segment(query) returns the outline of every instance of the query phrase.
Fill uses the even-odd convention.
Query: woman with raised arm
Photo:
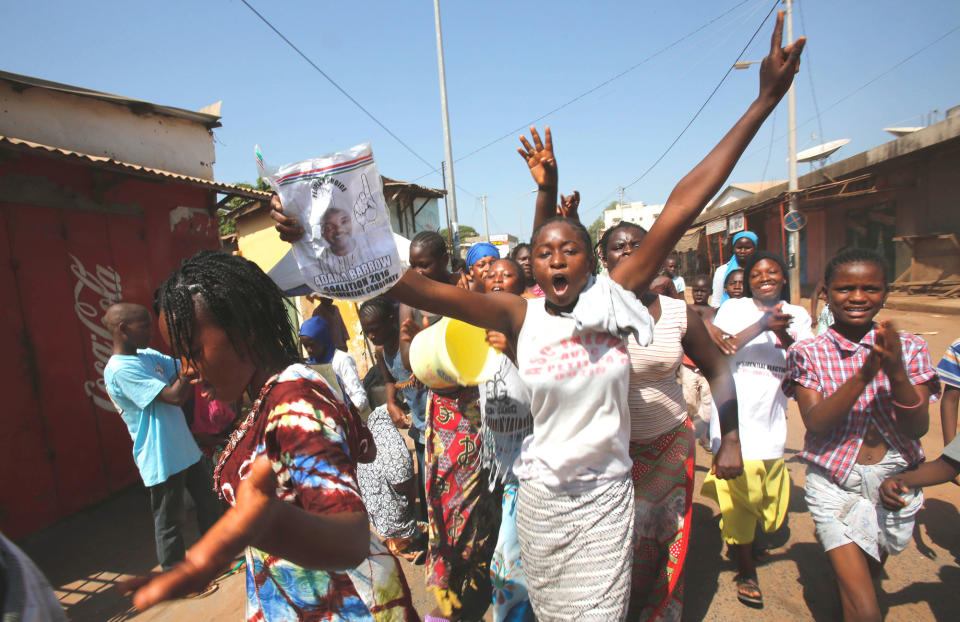
[[[634,504],[629,452],[630,422],[628,402],[629,362],[625,339],[631,332],[642,346],[651,342],[651,318],[638,300],[677,241],[720,188],[753,136],[786,92],[797,69],[804,38],[785,49],[780,47],[783,15],[779,13],[770,53],[760,67],[760,94],[747,111],[705,159],[677,184],[650,233],[635,251],[606,276],[592,277],[596,262],[588,232],[579,222],[556,216],[557,172],[549,129],[542,144],[536,130],[532,131],[533,147],[523,138],[521,152],[538,184],[537,216],[531,242],[535,277],[546,298],[531,300],[503,293],[481,295],[428,280],[409,271],[390,292],[398,300],[505,334],[509,343],[515,347],[521,376],[530,390],[534,430],[525,442],[515,470],[520,481],[517,522],[531,600],[538,620],[621,619],[625,616],[630,583],[632,543]]]
[[[302,363],[288,307],[278,287],[258,266],[245,258],[216,251],[201,251],[175,270],[157,291],[156,302],[160,312],[160,331],[174,354],[182,360],[182,375],[200,387],[205,398],[233,402],[245,395],[253,400],[253,406],[232,435],[216,467],[214,481],[218,491],[231,507],[186,554],[185,560],[166,573],[129,580],[124,587],[136,590],[133,603],[139,610],[200,589],[231,564],[235,555],[246,550],[246,619],[269,621],[310,620],[417,620],[400,564],[372,534],[356,479],[357,462],[371,460],[371,437],[357,414],[322,375]]]
[[[677,376],[685,353],[707,378],[716,403],[723,435],[721,444],[715,456],[712,471],[721,479],[736,478],[742,471],[737,415],[736,388],[726,360],[711,339],[699,315],[682,300],[648,292],[640,299],[655,321],[653,344],[642,346],[631,338],[627,345],[631,365],[628,401],[631,419],[630,452],[635,503],[634,551],[628,620],[680,620],[683,602],[683,571],[689,538],[694,480],[694,430]],[[605,231],[598,246],[601,259],[608,270],[613,270],[639,247],[647,233],[640,225],[624,221]]]
[[[546,298],[533,300],[504,293],[479,294],[430,280],[411,270],[389,291],[399,301],[502,333],[515,350],[521,376],[530,391],[534,433],[525,440],[515,471],[520,481],[517,522],[531,602],[538,620],[616,620],[626,616],[632,554],[634,511],[629,452],[630,422],[628,401],[629,363],[625,339],[631,332],[642,346],[651,342],[653,323],[638,298],[646,289],[669,252],[727,178],[742,153],[792,83],[805,39],[781,49],[783,13],[779,12],[769,51],[760,68],[760,95],[714,149],[674,188],[662,212],[643,242],[607,276],[593,277],[596,260],[588,231],[579,222],[556,216],[557,172],[549,129],[542,144],[536,131],[520,151],[538,184],[537,215],[531,242],[535,277]]]

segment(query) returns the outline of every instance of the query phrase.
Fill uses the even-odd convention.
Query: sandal
[[[759,609],[763,607],[763,602],[762,593],[759,587],[757,580],[753,578],[747,578],[737,575],[734,579],[737,584],[737,597],[740,602],[750,607]]]

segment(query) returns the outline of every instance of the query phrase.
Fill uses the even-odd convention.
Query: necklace
[[[256,421],[261,409],[262,402],[278,379],[279,374],[275,374],[265,383],[246,417],[239,427],[232,432],[228,441],[221,454],[213,473],[215,491],[222,499],[221,484],[222,469],[238,445]]]

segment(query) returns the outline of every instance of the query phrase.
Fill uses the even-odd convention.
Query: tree
[[[476,237],[480,235],[474,228],[468,225],[460,224],[459,223],[458,228],[460,239],[461,241],[469,237]],[[448,231],[446,227],[439,232],[444,239],[444,240],[448,240]]]
[[[588,228],[589,233],[594,247],[594,249],[599,241],[604,224],[604,219],[602,213]]]
[[[221,237],[232,234],[236,232],[236,221],[232,218],[228,218],[227,214],[247,203],[249,199],[242,197],[233,197],[218,211],[219,225],[219,233]],[[261,178],[257,178],[255,185],[244,182],[238,182],[233,185],[238,187],[263,191],[271,191],[271,188],[267,182]]]

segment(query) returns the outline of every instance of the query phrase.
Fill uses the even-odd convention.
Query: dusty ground
[[[174,601],[140,614],[130,610],[129,599],[118,593],[112,586],[123,577],[148,572],[155,564],[151,517],[145,492],[134,487],[99,505],[30,537],[20,544],[46,572],[73,621],[135,620],[139,622],[176,620],[235,621],[243,618],[244,584],[242,571],[221,581],[219,591],[203,599]],[[735,569],[723,556],[715,505],[698,494],[694,495],[692,537],[686,564],[686,601],[683,620],[814,620],[821,622],[841,619],[833,572],[813,534],[813,528],[803,500],[804,467],[794,456],[802,445],[803,427],[794,404],[790,404],[787,449],[788,466],[793,482],[789,516],[789,537],[758,570],[766,604],[764,611],[750,610],[737,602],[732,581]],[[912,622],[959,619],[960,604],[960,487],[949,484],[926,489],[926,504],[919,517],[912,545],[888,562],[881,601],[887,620]],[[934,362],[960,333],[959,316],[889,310],[883,313],[902,329],[920,334],[928,341]],[[405,566],[420,614],[429,611],[430,602],[423,589],[423,568]],[[938,407],[931,408],[931,428],[923,443],[929,457],[939,457],[942,441]],[[709,457],[701,452],[697,457],[697,492],[709,465]]]

